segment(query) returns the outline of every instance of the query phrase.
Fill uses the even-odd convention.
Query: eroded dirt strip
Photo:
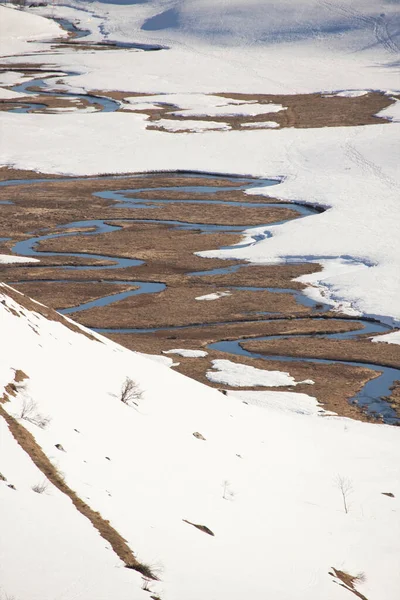
[[[148,566],[141,563],[135,556],[123,537],[115,530],[107,520],[103,519],[99,512],[95,511],[78,496],[66,483],[61,475],[45,454],[31,433],[4,409],[2,405],[7,399],[5,394],[0,401],[0,416],[6,421],[10,431],[15,439],[21,447],[29,456],[36,466],[51,483],[64,494],[69,497],[73,505],[82,515],[88,519],[99,533],[111,546],[115,553],[125,565],[128,568],[138,571],[147,578],[156,579]],[[12,381],[9,385],[13,385]]]

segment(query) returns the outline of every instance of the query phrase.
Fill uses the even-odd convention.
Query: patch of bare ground
[[[51,308],[49,308],[38,302],[33,300],[22,293],[6,285],[0,283],[0,293],[2,292],[7,296],[11,298],[21,306],[28,310],[39,314],[51,321],[59,322],[63,325],[71,330],[95,341],[99,340],[90,333],[84,330],[74,323],[61,315]]]
[[[364,572],[354,576],[351,575],[345,571],[333,568],[332,569],[333,572],[328,573],[335,578],[334,581],[349,591],[362,600],[368,600],[365,595],[364,595],[356,589],[356,585],[363,582],[365,578]]]
[[[131,285],[115,284],[111,285],[106,283],[97,282],[88,284],[84,282],[78,282],[74,281],[68,282],[34,281],[36,282],[18,283],[13,286],[26,295],[34,298],[38,301],[46,305],[51,305],[55,308],[67,308],[72,307],[101,298],[106,296],[120,293],[124,291],[137,289],[137,286]]]
[[[210,528],[206,527],[208,526],[193,523],[185,519],[183,519],[183,523],[184,522],[211,536],[213,536],[215,535]]]
[[[344,97],[318,93],[310,94],[282,95],[223,93],[212,94],[228,99],[237,100],[244,102],[254,102],[262,105],[275,104],[282,104],[284,110],[256,115],[210,116],[205,115],[187,116],[174,114],[180,108],[172,104],[161,104],[156,108],[148,109],[144,108],[133,112],[147,115],[148,128],[172,133],[156,123],[161,119],[184,122],[188,120],[193,121],[209,121],[229,125],[232,130],[250,130],[252,124],[273,121],[281,128],[289,127],[300,128],[307,128],[356,126],[386,122],[388,120],[375,116],[378,112],[392,104],[394,100],[383,93],[372,91],[362,96],[356,97]],[[127,98],[145,94],[121,93],[118,100],[123,101]],[[240,110],[240,106],[234,105],[231,110],[236,111]],[[190,132],[188,128],[177,133]],[[151,93],[147,97],[151,101]]]
[[[4,392],[0,399],[0,404],[8,401],[10,396],[16,396],[18,392],[18,384],[20,384],[24,381],[29,378],[23,371],[19,369],[15,369],[14,381],[8,383],[4,388]]]
[[[133,569],[151,579],[157,579],[152,573],[150,567],[140,562],[135,556],[124,538],[111,526],[110,522],[104,519],[99,512],[95,511],[78,496],[66,483],[62,476],[50,461],[34,438],[32,434],[28,431],[0,405],[0,415],[7,423],[10,431],[15,439],[21,447],[29,456],[37,467],[54,486],[64,494],[69,497],[75,508],[85,517],[91,522],[93,526],[99,533],[111,546],[113,550],[127,568]]]
[[[393,409],[398,413],[396,414],[400,414],[400,380],[396,380],[390,389],[391,393],[390,397],[385,398],[390,404]]]
[[[261,312],[266,311],[286,312],[301,315],[310,314],[311,310],[296,303],[292,296],[287,294],[281,295],[265,291],[255,293],[250,291],[232,290],[231,294],[214,301],[199,301],[195,299],[205,293],[204,286],[188,286],[176,284],[157,294],[145,295],[127,298],[118,302],[107,306],[95,308],[73,315],[77,321],[89,327],[96,327],[100,322],[102,327],[126,328],[132,326],[132,315],[134,310],[134,327],[165,327],[190,325],[194,324],[205,325],[209,323],[244,321],[259,321],[266,318]]]
[[[28,170],[16,169],[12,167],[4,166],[0,166],[0,181],[7,181],[23,179],[29,179],[33,180],[35,179],[50,178],[54,176],[42,173]]]
[[[280,355],[296,357],[321,358],[349,361],[364,363],[371,363],[396,368],[400,368],[400,347],[395,344],[375,344],[366,339],[354,340],[339,340],[314,337],[305,339],[293,337],[289,339],[284,338],[265,341],[252,341],[242,344],[243,348],[252,351],[268,355]]]

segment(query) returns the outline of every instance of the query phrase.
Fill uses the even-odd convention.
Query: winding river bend
[[[371,414],[380,415],[386,423],[397,424],[399,420],[385,397],[390,396],[390,389],[395,381],[400,379],[400,370],[377,364],[344,360],[267,355],[246,350],[243,346],[248,341],[265,341],[282,338],[327,338],[341,340],[357,339],[360,334],[373,335],[390,331],[390,326],[368,319],[345,319],[357,325],[357,330],[335,333],[280,335],[223,340],[210,344],[208,348],[230,354],[264,360],[267,366],[269,360],[331,364],[340,364],[368,368],[376,373],[377,377],[369,381],[350,401],[357,403]],[[59,225],[54,232],[40,231],[28,239],[16,243],[12,249],[15,254],[37,258],[48,256],[74,257],[88,260],[111,261],[109,265],[50,266],[46,269],[66,269],[80,272],[84,270],[115,269],[142,265],[143,260],[99,254],[42,251],[37,245],[50,239],[72,236],[92,236],[121,229],[121,222],[141,223],[145,228],[147,223],[156,223],[179,229],[200,231],[205,235],[211,232],[228,233],[246,231],[251,234],[245,245],[254,244],[271,235],[269,229],[271,224],[252,227],[184,222],[174,220],[150,219],[108,219],[76,221]],[[211,186],[206,184],[206,176],[195,173],[178,174],[187,180],[187,185],[170,187],[132,187],[128,189],[118,189],[118,176],[88,178],[94,180],[113,179],[116,187],[111,191],[99,191],[93,195],[116,202],[114,207],[148,209],[164,203],[218,205],[222,208],[229,205],[264,208],[275,206],[294,209],[300,218],[310,218],[324,209],[317,207],[293,203],[253,203],[250,195],[248,202],[211,199],[216,192],[263,187],[279,184],[279,180],[258,180],[223,176],[223,180],[235,183],[235,187]],[[117,302],[131,296],[146,294],[157,294],[165,289],[165,283],[125,280],[120,278],[106,282],[109,286],[125,284],[136,288],[115,294],[111,293],[92,301],[58,311],[68,315]],[[315,302],[298,290],[288,288],[227,286],[231,289],[246,290],[251,292],[266,291],[293,295],[297,302],[313,309],[311,319],[321,320],[331,307]],[[122,329],[98,328],[94,330],[104,334],[119,333],[148,333],[165,330],[172,331],[224,323],[197,323],[192,325],[143,328],[131,327]],[[226,274],[248,268],[249,263],[239,263],[229,267],[186,273],[187,276],[205,277],[216,274]],[[79,178],[57,178],[6,181],[0,183],[0,187],[16,186],[44,182],[79,181]],[[184,199],[155,198],[151,199],[139,197],[142,192],[156,192],[179,192]],[[262,320],[257,320],[260,324],[279,319],[277,314],[266,313]],[[205,185],[192,185],[190,179],[204,177]],[[58,278],[47,280],[69,283],[84,281]],[[33,270],[41,264],[37,263],[30,266]],[[30,282],[46,280],[29,279]],[[229,321],[230,326],[236,321]],[[252,228],[255,233],[251,235]]]

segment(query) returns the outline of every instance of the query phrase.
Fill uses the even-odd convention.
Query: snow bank
[[[153,126],[157,126],[172,132],[188,131],[193,132],[215,131],[222,130],[229,130],[230,126],[226,124],[212,121],[188,120],[177,120],[162,119],[155,121],[153,121],[148,125]]]
[[[372,338],[372,342],[382,342],[396,344],[400,344],[400,331],[395,331],[390,333],[379,336]]]
[[[376,116],[382,118],[389,119],[394,122],[400,122],[400,100],[397,98],[393,98],[396,100],[395,103],[377,113]]]
[[[313,380],[306,380],[298,382],[286,372],[265,370],[257,368],[247,365],[233,362],[224,359],[212,360],[213,371],[208,371],[206,375],[209,380],[215,383],[220,383],[235,387],[251,387],[264,386],[269,387],[294,386],[302,383],[313,384]]]
[[[172,349],[167,351],[163,351],[163,354],[173,354],[178,355],[184,357],[195,358],[204,357],[208,355],[208,352],[199,350],[181,349]]]
[[[223,291],[225,292],[220,291],[222,292],[216,292],[200,296],[195,298],[195,300],[202,301],[211,301],[219,299],[219,298],[232,295],[232,292],[228,291]]]
[[[65,37],[67,34],[63,31],[59,25],[52,20],[43,18],[26,12],[0,5],[0,22],[3,24],[0,42],[0,55],[2,56],[35,51],[40,47],[36,44],[27,43],[31,41],[48,40],[58,37]]]
[[[4,255],[0,254],[0,264],[24,263],[40,262],[39,259],[28,257],[17,256],[9,255]]]

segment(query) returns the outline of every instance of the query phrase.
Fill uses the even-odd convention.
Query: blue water
[[[71,92],[56,92],[48,89],[48,82],[52,81],[53,77],[50,78],[30,80],[14,86],[11,89],[16,92],[22,93],[28,96],[37,94],[46,95],[56,98],[62,98],[66,97],[76,99],[81,99],[92,105],[101,105],[101,112],[114,112],[119,109],[120,105],[118,102],[109,98],[87,94],[80,94]],[[70,72],[65,72],[65,76],[73,76],[78,75],[78,73]],[[39,88],[41,92],[34,91],[30,91],[31,87]],[[57,81],[60,77],[60,75],[56,75]],[[23,110],[19,112],[27,112],[29,111]],[[79,112],[78,107],[75,112]]]

